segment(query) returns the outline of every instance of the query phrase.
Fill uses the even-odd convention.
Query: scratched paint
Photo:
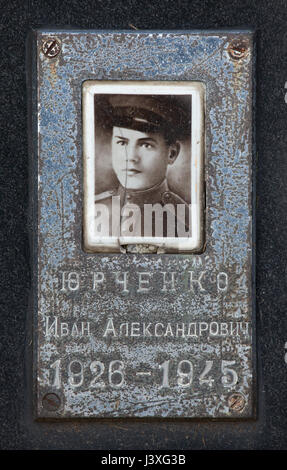
[[[38,172],[34,182],[38,190],[38,201],[33,201],[38,215],[38,229],[34,239],[36,250],[34,263],[37,274],[33,291],[36,300],[34,345],[35,351],[36,410],[39,417],[146,417],[245,418],[253,416],[254,374],[252,335],[254,329],[253,298],[252,167],[252,34],[247,32],[96,32],[40,31],[35,34],[39,53],[35,65],[38,77],[37,92],[34,97],[38,104],[36,151]],[[82,158],[81,83],[87,80],[200,80],[206,84],[206,141],[205,164],[206,198],[205,231],[206,247],[204,252],[196,255],[118,254],[86,254],[82,249]],[[61,53],[54,59],[47,59],[41,51],[42,40],[55,35],[62,43]],[[234,38],[245,39],[249,53],[240,61],[231,60],[227,47]],[[245,398],[245,407],[237,414],[228,408],[228,398],[232,392],[241,392]],[[62,405],[55,411],[45,410],[41,397],[50,392],[58,394]],[[138,272],[148,273],[148,284],[141,284]],[[104,273],[103,283],[95,281],[94,273]],[[166,273],[166,282],[174,275],[174,284],[165,283],[162,273]]]

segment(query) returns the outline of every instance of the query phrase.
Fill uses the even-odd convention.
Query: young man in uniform
[[[180,144],[178,138],[182,129],[186,127],[190,119],[186,114],[185,110],[167,96],[157,95],[111,95],[108,99],[108,110],[106,110],[108,124],[112,129],[112,139],[111,143],[113,168],[119,183],[118,187],[113,190],[96,195],[95,200],[98,209],[102,203],[109,208],[109,235],[128,236],[158,236],[167,237],[188,236],[190,223],[189,216],[189,205],[178,195],[169,189],[166,177],[168,167],[174,164],[180,152]]]

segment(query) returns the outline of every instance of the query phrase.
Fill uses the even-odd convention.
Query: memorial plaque
[[[41,30],[33,32],[32,111],[31,206],[33,251],[34,351],[35,414],[37,418],[100,418],[133,417],[242,419],[254,417],[255,374],[254,317],[254,250],[252,105],[253,101],[253,34],[247,31],[114,32]]]

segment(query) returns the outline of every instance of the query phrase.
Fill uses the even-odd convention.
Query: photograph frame
[[[147,252],[152,252],[151,247],[160,252],[202,252],[204,241],[204,169],[205,147],[205,84],[198,81],[179,82],[163,81],[107,81],[87,80],[82,83],[83,152],[83,178],[84,182],[83,219],[83,244],[84,250],[90,253],[95,252],[126,252],[128,246],[140,245],[142,251],[145,246]],[[95,176],[96,172],[95,155],[96,140],[95,135],[95,109],[94,98],[95,94],[143,95],[190,95],[192,103],[191,108],[190,183],[190,200],[191,237],[182,237],[132,236],[100,236],[95,233]]]

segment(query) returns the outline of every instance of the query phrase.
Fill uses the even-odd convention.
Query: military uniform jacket
[[[189,230],[191,223],[190,205],[185,202],[181,197],[170,190],[165,179],[162,183],[146,190],[129,190],[120,185],[117,189],[106,191],[95,196],[96,213],[99,214],[98,208],[106,207],[108,211],[108,227],[105,227],[105,234],[109,236],[139,236],[143,237],[152,236],[172,237],[187,236],[191,235]]]

